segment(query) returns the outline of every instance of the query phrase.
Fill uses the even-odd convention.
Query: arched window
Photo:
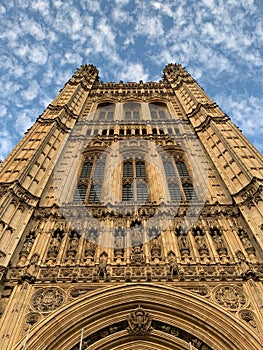
[[[171,201],[190,200],[196,200],[197,198],[193,185],[191,183],[191,178],[185,163],[181,160],[175,163],[176,158],[173,157],[169,158],[163,158],[163,165],[165,173]]]
[[[133,120],[138,120],[140,119],[141,111],[141,104],[136,102],[127,102],[129,103],[125,103],[123,107],[124,114],[124,118],[126,121]]]
[[[85,203],[86,200],[89,203],[99,202],[100,201],[102,185],[103,184],[105,164],[105,160],[93,158],[86,161],[84,161],[80,174],[79,181],[80,182],[77,186],[74,197],[73,202],[80,202]]]
[[[114,119],[115,105],[115,104],[107,102],[105,103],[103,103],[99,104],[97,108],[96,119],[100,121],[110,121]]]
[[[154,103],[150,103],[149,106],[151,116],[152,120],[163,120],[168,119],[169,114],[167,108],[166,104],[161,102],[156,102]]]

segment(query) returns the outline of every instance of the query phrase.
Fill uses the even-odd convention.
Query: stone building
[[[92,65],[81,66],[1,165],[0,172],[0,250],[1,300],[0,337],[1,349],[11,350],[104,350],[149,349],[248,350],[262,350],[263,312],[263,220],[262,191],[263,158],[242,133],[209,97],[187,71],[177,64],[170,64],[165,67],[161,82],[104,83],[98,79],[98,70]]]

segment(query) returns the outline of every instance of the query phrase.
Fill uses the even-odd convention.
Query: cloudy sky
[[[162,75],[162,70],[167,63],[181,63],[208,93],[232,119],[259,150],[263,153],[263,74],[263,0],[84,0],[0,0],[0,159],[4,158],[13,148],[26,130],[57,94],[59,90],[82,63],[93,63],[100,71],[100,78],[104,81],[158,81]]]

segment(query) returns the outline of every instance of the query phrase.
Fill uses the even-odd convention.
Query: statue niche
[[[238,234],[241,241],[245,250],[248,255],[249,259],[251,262],[252,263],[257,263],[257,259],[255,253],[255,249],[252,244],[248,236],[247,231],[246,233],[243,229],[239,229]]]
[[[68,264],[72,264],[74,261],[77,253],[79,242],[79,233],[74,230],[72,230],[69,236],[68,248],[66,252],[66,261]]]
[[[86,241],[84,255],[85,253],[85,260],[88,265],[94,262],[94,260],[96,249],[96,244],[98,235],[98,231],[95,229],[91,229],[85,234]]]
[[[182,263],[189,264],[190,264],[191,258],[190,247],[189,242],[186,231],[184,227],[180,226],[181,227],[176,228],[176,234],[178,241],[179,250],[181,255]]]
[[[19,254],[19,265],[24,265],[26,262],[27,258],[31,251],[35,238],[36,235],[35,232],[30,232],[26,238],[26,239]]]
[[[58,254],[60,245],[63,237],[64,237],[64,231],[60,229],[58,229],[54,231],[51,237],[49,248],[47,254],[47,265],[54,265]]]
[[[105,252],[103,252],[100,256],[99,260],[99,264],[96,265],[93,270],[92,279],[93,282],[97,282],[101,279],[99,278],[103,278],[105,282],[109,282],[111,279],[111,270],[110,265],[107,264],[108,258],[108,254]]]
[[[167,259],[166,276],[167,281],[172,281],[174,277],[174,276],[178,276],[179,272],[178,267],[176,260],[175,253],[172,251],[171,250],[168,254]]]
[[[152,260],[157,266],[160,263],[161,259],[161,249],[160,236],[158,237],[154,237],[150,242],[150,248]]]
[[[115,231],[115,235],[114,240],[115,238],[114,245],[114,258],[118,266],[119,265],[122,263],[122,262],[124,258],[124,236],[125,234],[124,229],[120,228],[117,228]]]
[[[226,245],[226,244],[219,229],[215,227],[214,227],[210,229],[210,232],[212,237],[219,257],[222,264],[226,264],[229,263],[228,251]]]
[[[194,230],[193,228],[193,233],[197,247],[198,252],[200,257],[201,263],[207,264],[210,260],[209,254],[209,250],[207,246],[206,238],[205,238],[203,230],[199,227],[197,226]]]

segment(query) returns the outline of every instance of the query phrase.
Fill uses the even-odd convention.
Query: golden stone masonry
[[[180,64],[169,64],[164,68],[162,81],[156,82],[105,83],[99,80],[98,71],[94,65],[82,65],[0,166],[0,348],[4,350],[183,350],[261,350],[263,342],[263,158],[238,129]]]

